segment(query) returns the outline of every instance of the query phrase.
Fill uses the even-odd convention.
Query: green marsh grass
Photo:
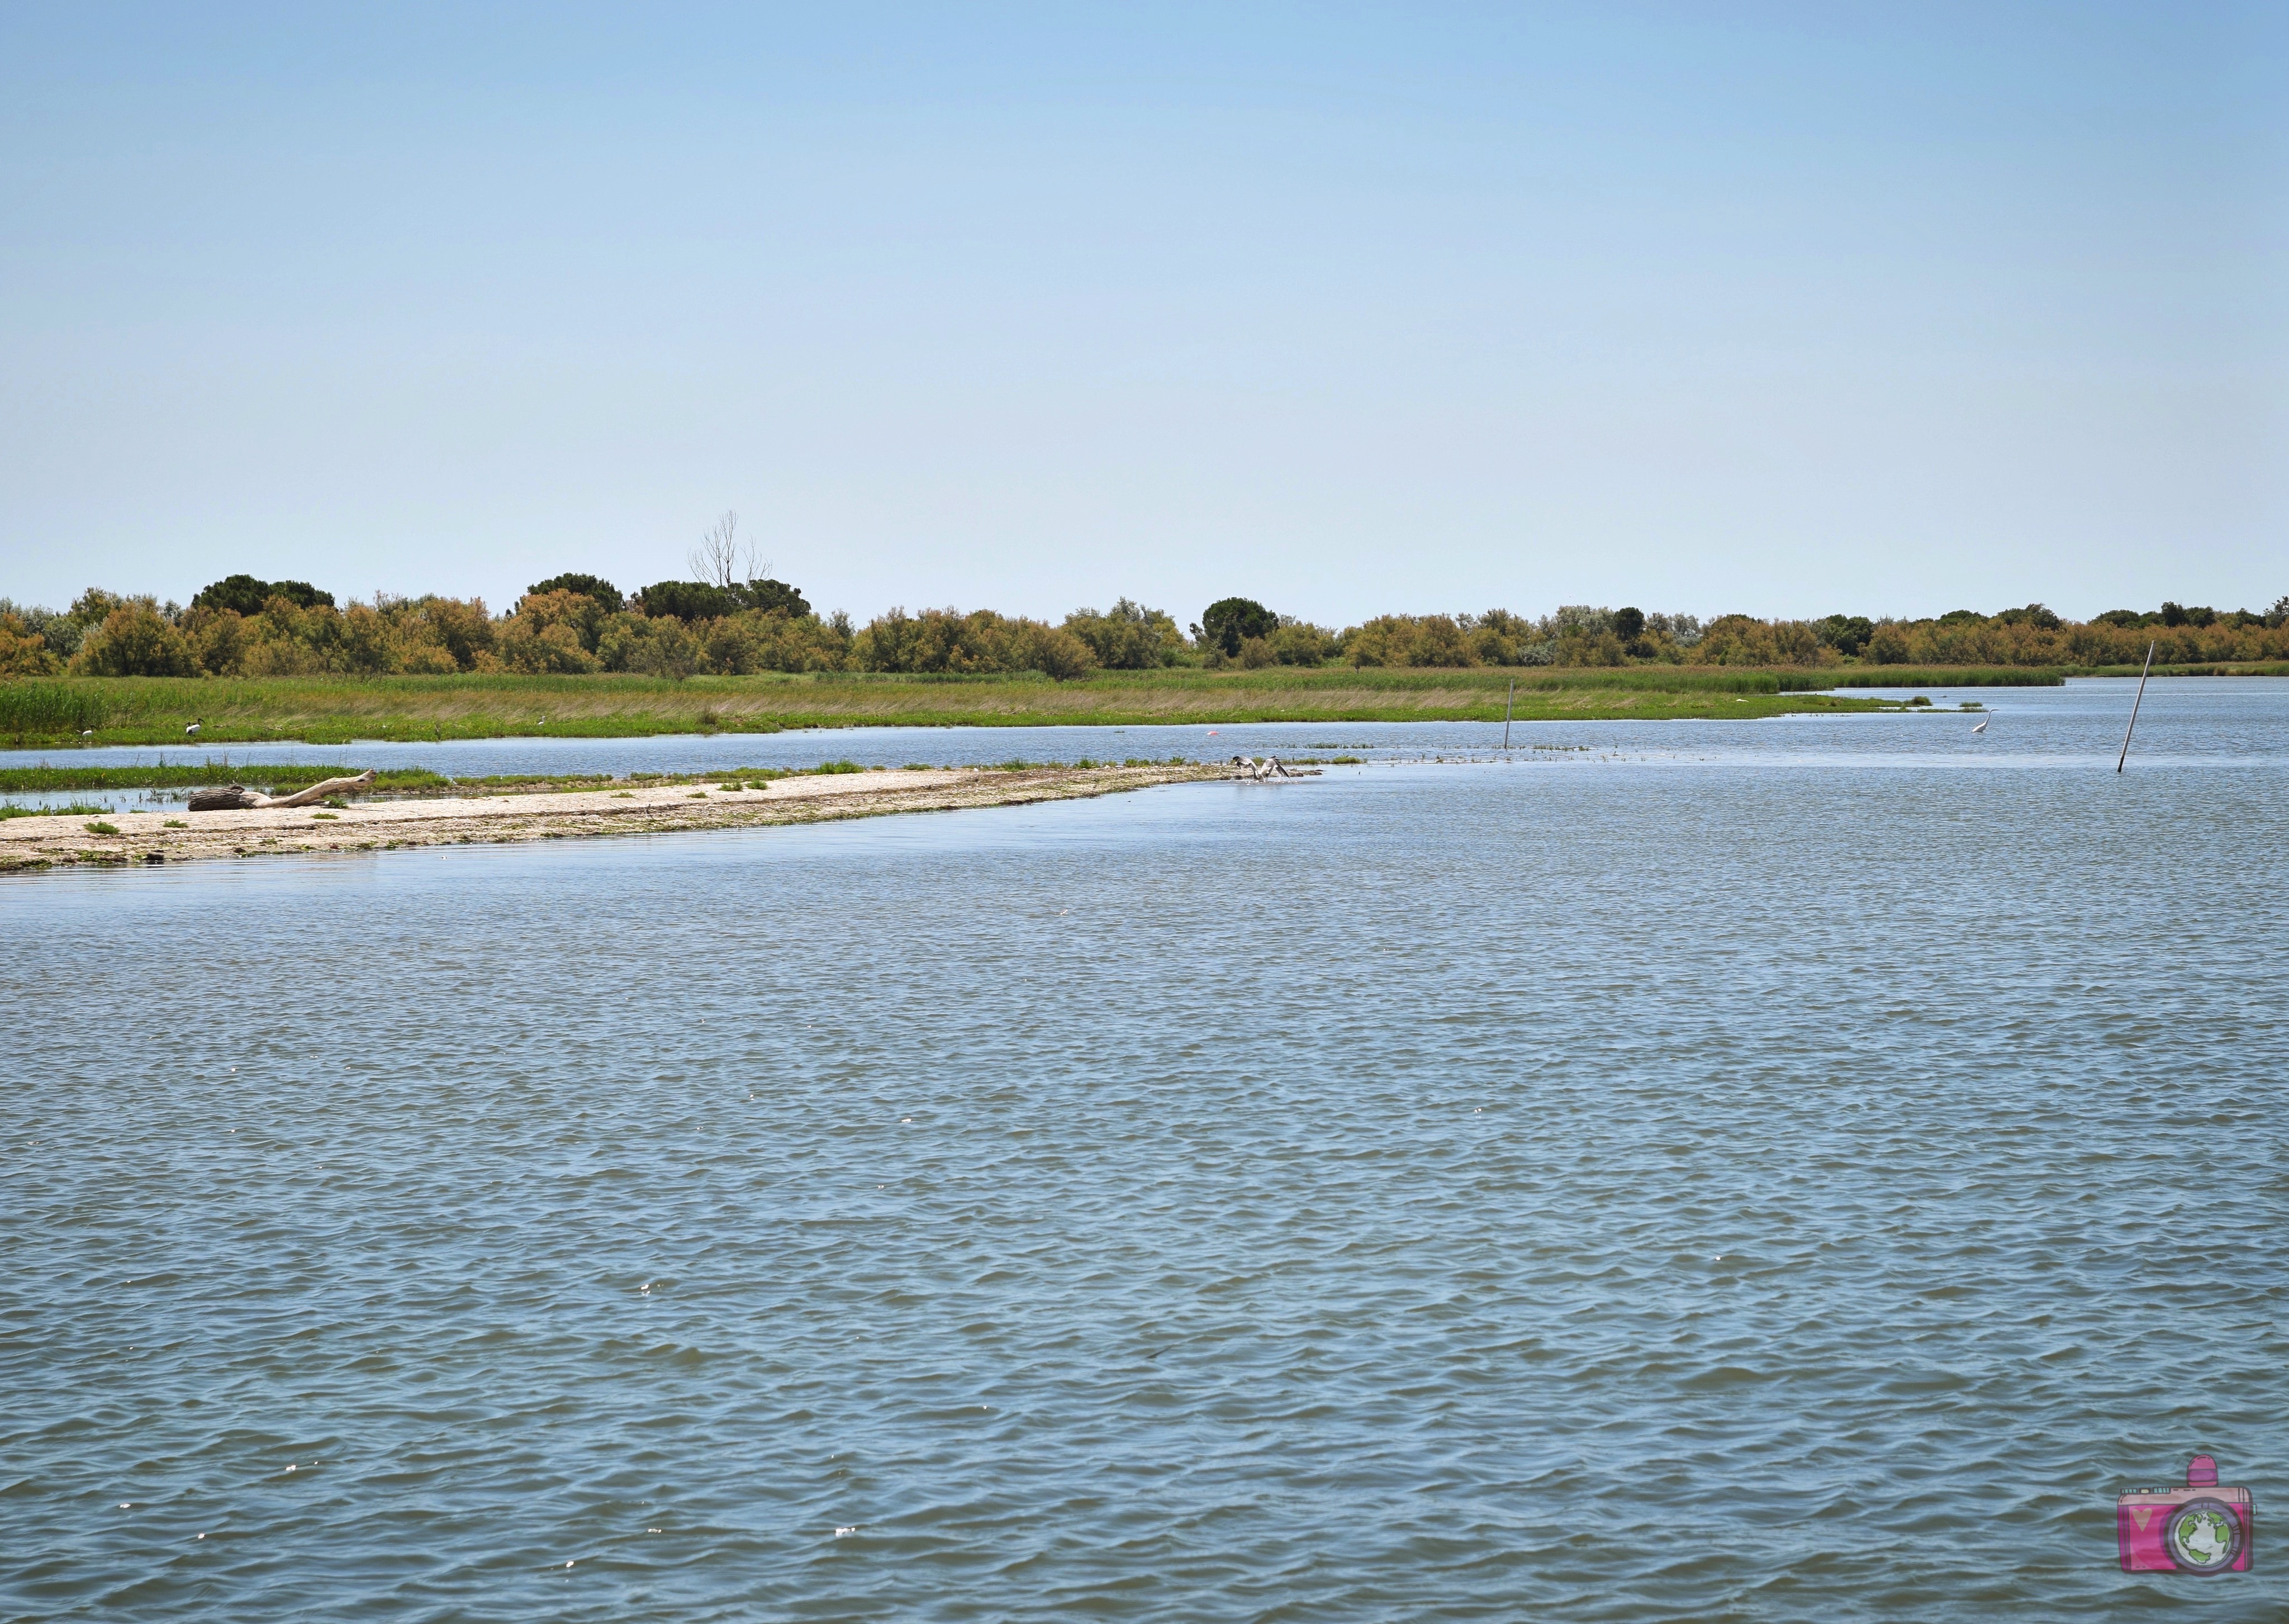
[[[1800,683],[1807,689],[1942,687],[2057,687],[2062,685],[2064,675],[2056,669],[1996,667],[1986,668],[1895,667],[1875,666],[1838,671],[1812,671],[1783,676],[1783,685]]]
[[[100,684],[83,681],[0,681],[0,735],[17,740],[77,736],[84,730],[103,730],[108,720],[108,697]]]
[[[1395,669],[1269,667],[1255,671],[1105,672],[1063,684],[1036,676],[929,677],[867,673],[669,679],[625,675],[225,679],[77,678],[43,683],[0,682],[0,729],[20,743],[75,743],[85,727],[103,744],[176,744],[196,718],[205,743],[298,740],[320,744],[522,736],[599,737],[881,725],[1006,726],[1500,719],[1513,680],[1518,720],[1717,715],[1723,699],[1743,697],[1756,703],[1722,707],[1727,716],[1806,709],[1866,708],[1855,701],[1785,696],[1774,673],[1673,667]]]
[[[997,726],[1455,720],[1501,720],[1514,682],[1516,721],[1750,717],[1808,711],[1877,709],[1876,702],[1837,692],[1870,687],[2056,686],[2067,674],[2136,674],[2135,668],[2046,669],[1845,666],[1789,671],[1644,665],[1639,667],[1303,668],[1103,672],[1063,683],[1035,674],[991,676],[848,673],[672,679],[624,674],[224,679],[82,678],[0,681],[0,736],[20,744],[80,742],[177,744],[192,719],[201,720],[203,742],[301,741],[321,744],[523,736],[598,737],[893,725]],[[2289,674],[2289,664],[2165,667],[2156,674]]]

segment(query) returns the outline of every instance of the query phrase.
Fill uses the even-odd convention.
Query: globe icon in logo
[[[2181,1507],[2168,1523],[2165,1538],[2171,1556],[2184,1569],[2208,1573],[2223,1568],[2233,1559],[2239,1543],[2239,1523],[2224,1506],[2214,1501],[2197,1500]]]

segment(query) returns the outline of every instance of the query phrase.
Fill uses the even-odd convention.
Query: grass
[[[98,744],[179,744],[195,717],[202,744],[296,740],[322,744],[522,736],[592,737],[880,725],[969,726],[1212,724],[1243,721],[1501,720],[1511,683],[1516,681],[1519,720],[1770,714],[1797,710],[1873,708],[1869,702],[1783,692],[1782,678],[1769,672],[1673,668],[1374,670],[1272,668],[1256,671],[1106,673],[1065,684],[1037,677],[937,678],[843,673],[672,680],[632,676],[505,676],[251,679],[76,678],[60,682],[0,682],[0,736],[17,746],[77,742],[84,728]]]
[[[0,820],[28,816],[90,816],[108,813],[111,808],[100,804],[85,803],[75,803],[67,805],[48,807],[28,807],[0,805]]]
[[[1272,667],[1252,671],[1107,672],[1064,684],[1034,675],[982,677],[839,673],[693,678],[684,681],[634,675],[0,680],[0,739],[19,747],[55,743],[180,744],[192,720],[202,721],[201,744],[299,740],[326,744],[519,736],[596,737],[864,726],[1204,725],[1245,721],[1500,720],[1513,681],[1517,720],[1655,720],[1877,708],[1877,702],[1837,692],[1867,687],[2055,686],[2069,675],[2136,675],[2135,666],[2049,669],[1849,666],[1782,671],[1704,667],[1369,669]],[[2289,664],[2158,667],[2157,674],[2289,674]]]
[[[2059,687],[2065,675],[2056,669],[1998,667],[1965,668],[1904,666],[1878,666],[1787,673],[1781,679],[1784,688],[1823,690],[1842,688]]]
[[[290,763],[234,764],[211,760],[173,765],[90,768],[59,768],[45,764],[29,768],[0,768],[0,792],[187,787],[253,782],[273,789],[302,788],[347,770],[337,765]],[[415,768],[377,772],[376,789],[407,790],[446,787],[452,782],[434,772]]]
[[[12,737],[53,737],[76,736],[86,729],[100,729],[105,724],[110,701],[99,682],[14,681],[0,682],[0,733]]]
[[[2289,662],[2261,663],[2165,665],[2153,667],[2153,676],[2247,676],[2289,677]],[[2065,675],[2082,677],[2139,677],[2142,669],[2139,664],[2067,668]]]

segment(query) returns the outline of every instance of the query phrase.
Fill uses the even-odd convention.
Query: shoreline
[[[177,814],[120,813],[97,820],[77,813],[0,820],[0,874],[76,866],[109,867],[291,855],[357,854],[413,848],[802,824],[901,813],[1027,804],[1094,797],[1171,784],[1228,778],[1228,763],[1141,767],[886,769],[858,774],[782,777],[730,791],[730,776],[663,785],[624,784],[586,790],[352,801],[343,808],[310,807]],[[90,823],[111,822],[116,833],[92,832]]]

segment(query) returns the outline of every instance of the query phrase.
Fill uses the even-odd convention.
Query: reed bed
[[[2066,673],[2052,668],[1874,666],[1839,672],[1814,670],[1782,675],[1783,689],[1812,690],[1882,688],[2055,687],[2062,685]]]
[[[17,739],[68,736],[106,728],[109,715],[108,698],[100,681],[0,681],[0,735]]]
[[[76,678],[62,683],[0,684],[0,694],[34,687],[60,692],[77,706],[64,706],[52,693],[10,712],[25,725],[9,736],[19,745],[70,743],[92,727],[91,743],[177,744],[195,720],[198,743],[410,741],[521,736],[599,737],[859,726],[1211,725],[1240,721],[1500,720],[1514,681],[1518,720],[1759,715],[1803,709],[1870,709],[1876,702],[1783,692],[1783,678],[1771,672],[1640,667],[1618,669],[1483,668],[1415,670],[1268,668],[1256,671],[1103,673],[1071,682],[1031,676],[954,678],[860,673],[669,679],[625,675],[232,679]]]

